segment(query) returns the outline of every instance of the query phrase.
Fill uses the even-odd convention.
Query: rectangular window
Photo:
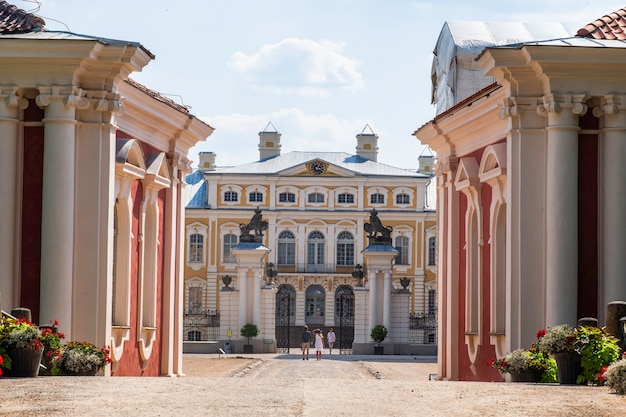
[[[396,204],[404,204],[402,205],[410,204],[410,200],[409,195],[405,194],[399,194],[397,195],[396,196]]]
[[[354,265],[354,243],[337,243],[337,265],[342,266],[349,266]]]
[[[338,195],[338,202],[341,203],[346,203],[353,204],[354,202],[354,195],[349,193],[343,193]]]
[[[234,191],[226,191],[224,194],[224,201],[229,202],[237,202],[238,200],[238,193]]]
[[[233,263],[237,261],[232,253],[232,249],[237,245],[238,241],[238,237],[234,234],[226,234],[223,238],[223,263]]]
[[[320,193],[312,193],[308,195],[308,202],[311,203],[324,203],[324,195]]]
[[[199,234],[191,234],[189,242],[189,262],[203,262],[203,236]]]
[[[436,238],[434,237],[430,237],[428,241],[428,265],[436,265]]]
[[[263,202],[263,194],[259,192],[251,192],[249,196],[249,201],[252,202]]]
[[[278,245],[277,261],[278,265],[295,265],[295,242],[279,242]]]
[[[399,251],[398,255],[395,260],[396,265],[409,265],[409,241],[408,237],[404,236],[398,236],[395,240],[395,248]]]
[[[436,314],[436,308],[437,310],[436,301],[436,290],[432,289],[428,291],[428,314],[432,316]]]
[[[372,194],[370,198],[370,203],[373,204],[384,204],[385,202],[385,198],[384,194],[376,193],[374,194]]]
[[[286,203],[295,203],[295,194],[290,192],[279,193],[279,202]]]
[[[203,291],[202,287],[189,287],[189,297],[188,314],[198,314],[203,312],[202,304],[202,299]]]

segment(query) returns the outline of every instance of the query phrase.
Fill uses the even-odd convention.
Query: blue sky
[[[434,116],[434,108],[430,102],[430,75],[432,52],[443,24],[447,21],[528,22],[560,22],[578,28],[624,6],[625,0],[528,0],[521,2],[449,0],[431,1],[392,0],[220,0],[117,0],[97,1],[75,0],[11,0],[14,5],[42,16],[49,30],[69,30],[78,33],[139,42],[157,57],[142,72],[131,75],[135,80],[188,106],[191,112],[215,128],[214,134],[191,151],[190,158],[196,162],[199,150],[216,152],[218,165],[236,165],[258,160],[258,134],[270,121],[282,135],[282,151],[338,151],[355,153],[356,137],[367,124],[380,136],[378,162],[404,168],[417,168],[417,158],[424,149],[411,133]]]

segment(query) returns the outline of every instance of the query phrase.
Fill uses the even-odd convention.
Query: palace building
[[[538,330],[559,324],[577,325],[578,319],[592,317],[604,326],[607,304],[626,299],[626,281],[622,275],[626,267],[626,187],[624,168],[626,160],[626,38],[623,31],[626,9],[620,9],[570,34],[560,24],[542,23],[525,24],[518,23],[446,22],[435,48],[432,79],[437,115],[414,133],[416,138],[437,153],[438,271],[439,320],[438,371],[440,379],[502,381],[497,370],[486,365],[488,360],[520,348],[530,347]]]
[[[190,172],[189,149],[212,134],[213,128],[190,114],[188,109],[130,79],[129,74],[143,69],[155,56],[140,43],[47,30],[43,19],[0,0],[0,208],[0,290],[3,310],[30,309],[33,321],[41,325],[57,320],[66,340],[111,346],[112,365],[105,368],[105,375],[182,375],[182,323],[184,203],[183,196],[185,177]]]
[[[411,170],[397,168],[377,162],[378,136],[371,131],[356,135],[356,153],[298,151],[281,154],[281,134],[275,130],[259,132],[259,159],[240,166],[219,167],[215,153],[200,153],[199,169],[187,177],[188,190],[185,220],[185,351],[216,351],[223,346],[240,353],[247,338],[240,337],[240,329],[247,323],[255,324],[260,330],[259,336],[250,340],[256,351],[271,352],[299,347],[301,330],[304,325],[326,331],[332,327],[337,335],[337,350],[372,353],[371,327],[384,323],[390,332],[385,341],[385,353],[414,353],[424,350],[436,353],[436,220],[432,200],[428,195],[434,160],[431,155],[421,157],[419,169]],[[373,210],[391,235],[385,252],[373,254],[365,229]],[[253,225],[257,226],[258,243],[243,241]]]

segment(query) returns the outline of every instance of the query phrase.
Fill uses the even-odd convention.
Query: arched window
[[[263,195],[261,192],[255,191],[250,193],[249,194],[249,202],[263,202]]]
[[[436,238],[431,236],[428,240],[428,265],[436,265]]]
[[[402,205],[410,204],[410,197],[409,195],[404,193],[401,193],[396,195],[396,204],[404,204]]]
[[[233,234],[226,234],[223,238],[223,263],[233,263],[237,261],[232,253],[232,249],[238,244],[238,239],[237,235]]]
[[[336,257],[336,261],[338,266],[349,266],[354,265],[354,238],[351,232],[343,231],[338,234],[337,238]]]
[[[325,249],[325,237],[320,231],[313,231],[308,235],[307,248],[307,272],[324,272],[325,255],[324,257]]]
[[[199,234],[192,234],[189,239],[189,262],[203,262],[204,243],[204,239],[203,235]]]
[[[305,320],[307,325],[324,325],[325,307],[325,293],[324,288],[320,285],[311,285],[306,289],[305,314]]]
[[[348,193],[342,193],[338,195],[338,203],[347,203],[351,204],[354,203],[354,194]]]
[[[308,202],[311,203],[324,203],[325,200],[324,195],[325,194],[314,192],[316,193],[310,193],[308,196]]]
[[[295,237],[293,233],[289,231],[282,231],[278,237],[277,260],[277,265],[295,265]]]
[[[238,193],[235,191],[226,191],[224,194],[224,201],[227,202],[237,202],[238,200]]]
[[[384,194],[379,193],[375,193],[370,195],[370,203],[373,204],[384,204],[385,202],[385,198]]]
[[[296,198],[295,194],[291,192],[284,192],[279,194],[279,202],[284,203],[294,203]]]
[[[395,239],[395,247],[398,251],[398,255],[395,259],[395,264],[400,265],[409,265],[409,238],[405,236],[397,236]]]

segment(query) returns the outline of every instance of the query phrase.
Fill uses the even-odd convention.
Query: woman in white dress
[[[324,344],[323,339],[323,334],[320,329],[316,329],[314,332],[315,336],[315,343],[316,359],[317,361],[321,360],[322,352]]]

